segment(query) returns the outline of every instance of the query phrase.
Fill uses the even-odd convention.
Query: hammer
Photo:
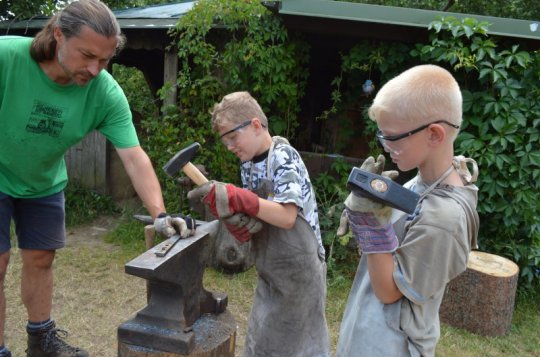
[[[209,181],[201,172],[197,167],[190,162],[193,157],[194,157],[200,146],[199,142],[195,142],[181,150],[164,165],[163,169],[168,176],[173,177],[181,170],[198,186],[202,185]]]
[[[411,214],[415,211],[420,195],[412,191],[407,189],[395,182],[385,177],[354,167],[350,173],[347,184],[347,187],[359,195],[373,200]]]

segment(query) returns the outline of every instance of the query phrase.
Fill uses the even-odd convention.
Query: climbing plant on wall
[[[449,69],[460,84],[464,100],[462,130],[456,142],[456,152],[473,158],[478,162],[480,171],[478,211],[481,217],[480,237],[479,241],[482,249],[509,257],[518,263],[521,269],[521,286],[540,285],[540,208],[538,200],[540,169],[540,88],[537,81],[540,76],[540,55],[538,51],[528,51],[515,44],[501,41],[488,35],[489,24],[470,18],[459,20],[450,16],[438,19],[430,25],[431,35],[429,43],[411,45],[381,43],[375,44],[364,42],[360,43],[342,56],[342,73],[334,79],[333,105],[328,110],[328,120],[332,120],[333,113],[343,109],[353,101],[358,101],[358,96],[348,100],[348,92],[359,93],[359,85],[367,78],[377,78],[376,84],[384,84],[388,79],[415,64],[424,63],[436,63]],[[373,129],[373,123],[365,116],[366,122],[372,126],[367,129]],[[373,145],[373,155],[381,149]]]
[[[433,22],[430,27],[434,32],[428,45],[420,45],[411,53],[424,61],[437,62],[450,67],[461,85],[464,99],[464,125],[456,144],[457,151],[477,159],[480,169],[478,210],[481,216],[480,244],[482,248],[504,254],[520,264],[523,283],[540,285],[540,206],[538,200],[540,169],[540,88],[538,82],[540,74],[540,52],[521,49],[519,45],[509,43],[499,44],[497,40],[487,35],[489,24],[470,19],[459,20],[453,17],[445,17]]]
[[[238,159],[228,152],[212,131],[210,113],[215,103],[219,102],[224,95],[234,91],[247,90],[256,98],[268,117],[270,130],[273,135],[292,137],[297,129],[297,114],[299,110],[299,101],[303,94],[307,76],[306,64],[308,60],[307,46],[300,41],[290,38],[280,18],[256,0],[202,0],[197,2],[191,10],[182,17],[170,33],[173,39],[172,49],[177,50],[179,61],[179,71],[176,83],[167,83],[160,92],[164,99],[174,85],[178,91],[178,106],[165,108],[162,118],[158,120],[148,120],[143,123],[149,135],[148,147],[152,157],[156,158],[159,165],[183,147],[195,140],[203,145],[196,159],[196,163],[204,164],[213,179],[238,183]]]

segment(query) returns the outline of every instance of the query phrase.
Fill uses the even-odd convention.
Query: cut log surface
[[[505,258],[493,254],[476,251],[472,251],[469,256],[469,261],[466,271],[454,279],[448,285],[440,309],[440,317],[441,321],[455,327],[462,328],[481,335],[492,336],[501,336],[509,333],[513,313],[519,270],[518,266],[513,262]]]

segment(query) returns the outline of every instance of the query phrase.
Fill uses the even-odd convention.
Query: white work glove
[[[154,228],[156,232],[165,238],[168,238],[176,234],[178,234],[183,238],[189,237],[195,233],[195,222],[192,217],[187,216],[183,217],[179,215],[172,216],[166,213],[160,213],[154,221]]]
[[[346,234],[350,228],[363,253],[369,254],[374,253],[390,253],[395,251],[398,245],[398,241],[390,221],[392,211],[391,207],[354,193],[354,191],[349,194],[344,203],[346,208],[342,213],[338,230],[336,235],[341,236]],[[383,176],[393,180],[398,176],[398,171],[383,171],[385,160],[384,155],[379,155],[376,162],[373,157],[368,157],[359,169]]]

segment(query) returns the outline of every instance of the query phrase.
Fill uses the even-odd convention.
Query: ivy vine
[[[488,36],[489,24],[471,18],[459,19],[449,16],[439,18],[430,24],[431,35],[429,43],[403,47],[403,44],[361,43],[342,56],[342,73],[334,79],[333,105],[326,113],[328,121],[352,102],[346,97],[349,91],[358,92],[359,83],[369,75],[383,84],[396,74],[418,63],[436,63],[449,69],[460,83],[464,100],[462,132],[456,141],[456,152],[473,158],[478,162],[480,171],[478,212],[481,218],[480,236],[479,240],[481,249],[506,256],[520,265],[522,287],[540,286],[540,208],[538,197],[540,190],[540,88],[537,83],[540,73],[540,52],[523,50],[515,43],[499,43],[500,39]],[[381,150],[375,146],[371,146],[374,151]],[[349,84],[344,85],[346,77]],[[351,100],[358,102],[358,97]]]
[[[170,34],[173,40],[170,49],[178,51],[179,71],[176,83],[168,83],[159,91],[161,98],[166,98],[173,86],[177,88],[177,106],[164,107],[162,118],[144,121],[143,125],[149,134],[148,149],[159,165],[182,148],[195,141],[201,143],[202,147],[194,161],[205,166],[211,178],[234,183],[239,181],[237,158],[226,150],[212,131],[210,113],[215,103],[219,102],[224,95],[236,91],[249,91],[258,101],[268,118],[271,134],[293,138],[298,126],[299,99],[303,96],[307,76],[308,48],[303,41],[291,39],[280,18],[257,0],[200,0],[179,21]],[[170,190],[174,189],[171,183]]]

